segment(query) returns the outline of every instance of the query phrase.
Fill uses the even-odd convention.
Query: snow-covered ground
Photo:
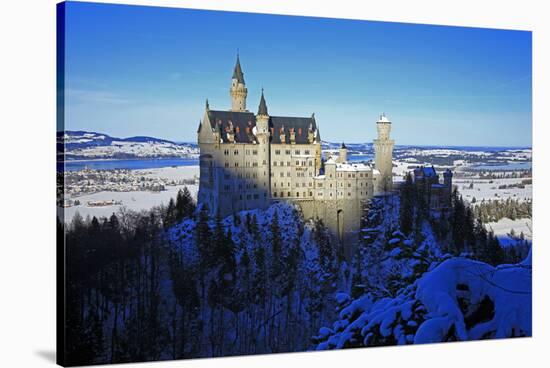
[[[492,199],[505,199],[509,198],[521,200],[520,201],[532,198],[532,185],[528,184],[523,188],[511,188],[499,189],[499,186],[514,184],[519,184],[525,179],[519,178],[508,178],[506,179],[466,179],[454,180],[453,183],[458,189],[465,199],[471,202],[475,196],[476,201]],[[472,189],[469,187],[472,180],[474,184]]]
[[[488,230],[492,230],[499,239],[501,245],[506,246],[515,243],[515,239],[519,238],[521,233],[523,233],[525,240],[532,241],[532,219],[525,218],[521,219],[512,220],[508,218],[504,218],[496,222],[490,222],[485,225]],[[512,237],[512,229],[514,234]]]
[[[69,222],[77,211],[82,217],[91,216],[101,217],[104,216],[110,216],[113,212],[117,212],[122,206],[132,210],[148,210],[155,206],[163,204],[167,204],[170,199],[176,197],[178,190],[182,189],[187,186],[195,200],[198,192],[198,185],[194,185],[186,185],[167,186],[165,191],[159,192],[142,191],[120,192],[107,191],[81,196],[77,198],[82,205],[65,208],[65,220]],[[191,179],[199,175],[199,166],[182,166],[174,168],[173,167],[142,170],[135,170],[142,173],[146,176],[167,178],[168,179],[180,180]],[[116,205],[93,207],[86,205],[90,201],[111,201],[122,202]]]
[[[80,131],[65,131],[64,133],[58,132],[58,144],[63,145],[65,152],[65,159],[102,159],[125,158],[151,158],[174,157],[198,157],[199,150],[196,145],[188,143],[178,143],[168,140],[151,137],[139,137],[119,138],[100,133]]]
[[[105,146],[93,146],[74,149],[66,153],[69,155],[84,158],[108,158],[124,156],[140,158],[153,157],[182,157],[197,156],[198,154],[196,149],[192,147],[166,142],[113,142],[109,145]]]

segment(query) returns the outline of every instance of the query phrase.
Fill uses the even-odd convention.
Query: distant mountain
[[[63,132],[57,132],[57,147],[60,154],[64,151],[66,160],[118,159],[166,158],[180,158],[197,157],[199,153],[198,145],[191,143],[178,143],[171,141],[152,137],[140,136],[125,138],[112,137],[106,134],[94,132],[82,131],[67,131]]]

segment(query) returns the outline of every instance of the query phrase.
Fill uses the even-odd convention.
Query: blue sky
[[[531,84],[532,45],[530,32],[302,17],[70,2],[66,9],[65,129],[98,131],[120,137],[147,135],[179,141],[195,141],[197,124],[203,115],[205,98],[209,99],[211,109],[230,109],[229,87],[237,51],[239,51],[248,91],[247,108],[256,112],[262,86],[271,115],[310,116],[314,111],[324,141],[370,142],[376,134],[375,121],[383,111],[393,122],[392,134],[398,144],[510,146],[531,146],[532,135]]]

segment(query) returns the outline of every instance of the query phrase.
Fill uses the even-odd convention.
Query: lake
[[[521,170],[530,170],[532,167],[532,162],[527,162],[506,163],[498,164],[484,164],[472,166],[471,169],[478,171],[505,171],[510,170],[508,171]]]
[[[87,167],[96,170],[102,170],[125,169],[131,170],[159,168],[178,166],[196,166],[200,164],[198,158],[175,158],[173,159],[138,159],[116,160],[95,160],[73,161],[64,161],[64,167],[65,171],[75,171],[82,170]],[[63,171],[63,162],[58,162],[57,171]]]

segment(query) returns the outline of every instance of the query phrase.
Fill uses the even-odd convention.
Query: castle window
[[[311,161],[309,161],[309,166],[313,166],[313,162]]]
[[[300,154],[300,150],[295,150],[295,154],[298,155]]]
[[[229,150],[224,150],[224,155],[229,155]]]
[[[300,196],[299,192],[296,192],[296,197],[299,197]]]
[[[252,153],[253,155],[257,155],[258,153],[258,151],[257,150],[253,150]]]
[[[323,185],[320,181],[317,186],[320,188],[324,187],[323,186]]]
[[[287,161],[287,166],[291,166],[291,162],[289,161]]]
[[[274,192],[273,196],[276,198],[277,196],[277,192]]]
[[[351,187],[351,183],[348,183],[348,187]]]
[[[240,194],[239,197],[240,200],[244,199],[243,198],[242,194]]]
[[[234,155],[238,155],[239,151],[238,150],[234,150]]]
[[[305,154],[308,155],[310,154],[310,150],[305,150]]]
[[[348,196],[351,196],[351,194],[352,193],[348,192]]]
[[[229,167],[229,163],[227,162],[225,162],[225,167],[228,168]]]
[[[225,185],[224,188],[225,191],[229,191],[230,190],[230,186],[229,185]]]
[[[287,172],[287,177],[290,177],[291,175],[291,173],[289,172]]]
[[[252,166],[254,167],[258,167],[258,163],[257,162],[253,162]]]
[[[290,155],[291,154],[291,150],[285,150],[285,154],[288,155]]]
[[[275,150],[275,154],[278,155],[280,155],[281,150],[280,152],[280,150]]]
[[[246,149],[248,150],[245,150],[245,154],[248,155],[250,155],[250,150]]]
[[[280,174],[281,179],[283,176],[284,178],[284,174],[282,171]]]
[[[287,196],[290,197],[291,196],[291,192],[287,192]]]
[[[300,161],[297,160],[296,162],[296,166],[299,166],[300,165]]]
[[[236,162],[234,166],[237,167],[239,166],[238,162]]]
[[[280,197],[284,197],[284,192],[280,192]]]
[[[258,194],[254,194],[254,199],[258,199],[259,195],[258,197]]]

